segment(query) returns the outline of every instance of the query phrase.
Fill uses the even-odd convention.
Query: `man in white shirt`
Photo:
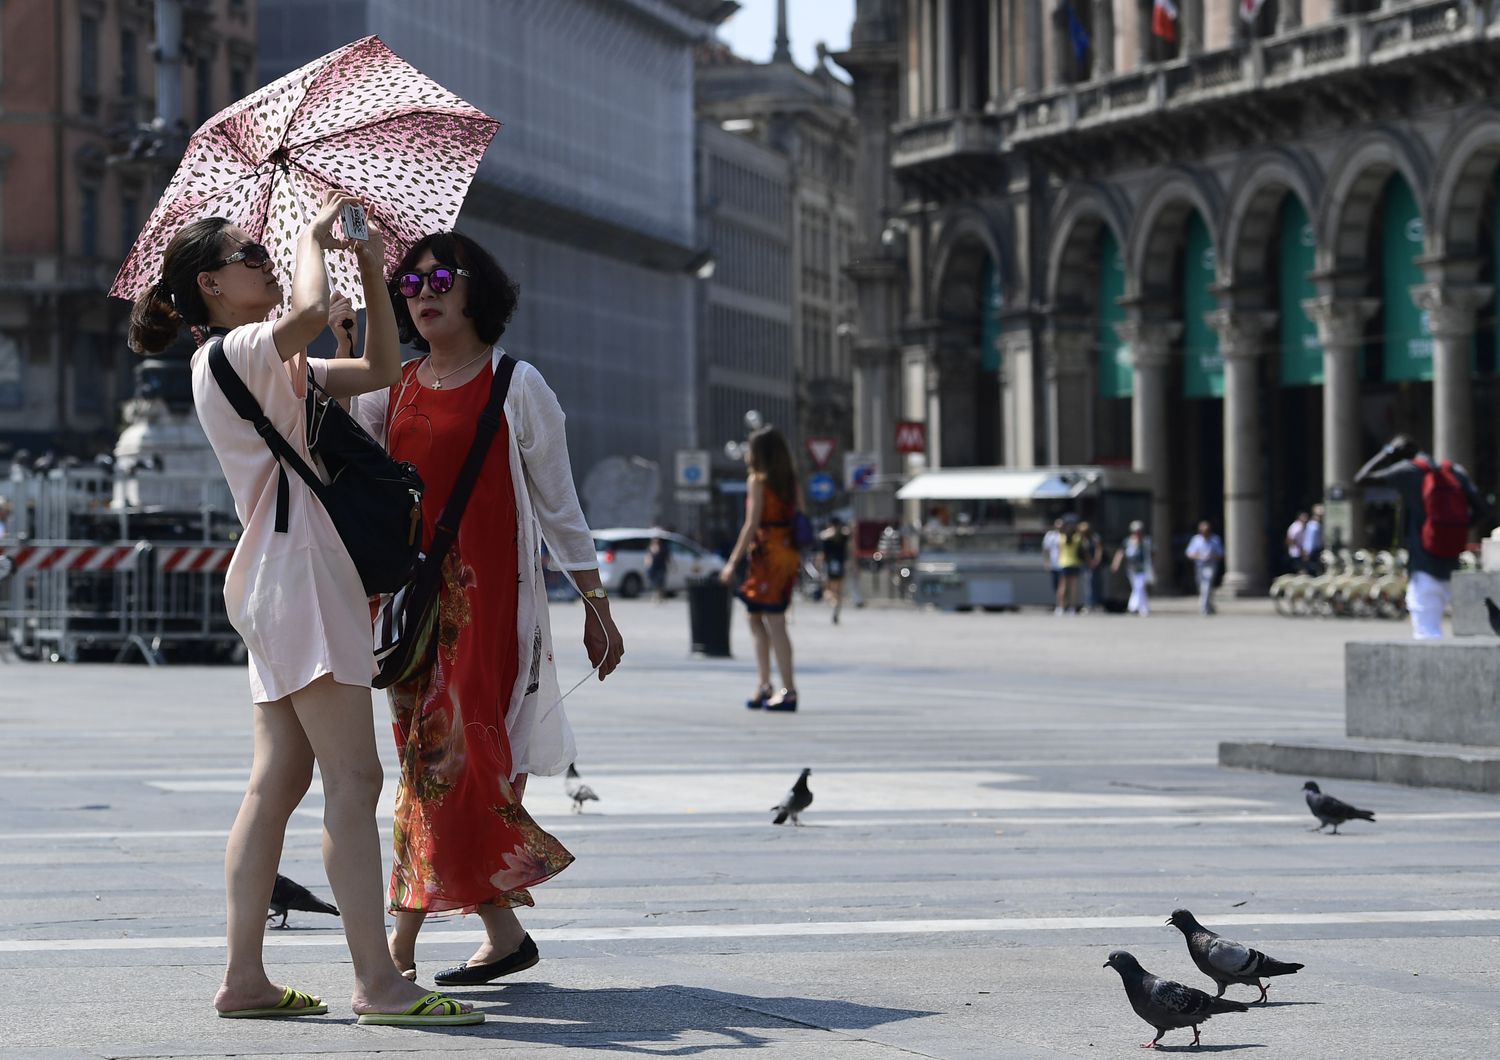
[[[1324,545],[1323,521],[1324,517],[1324,507],[1321,503],[1313,506],[1310,518],[1306,521],[1301,542],[1302,561],[1305,572],[1314,575],[1319,573],[1321,565],[1321,555]]]
[[[1288,570],[1294,573],[1301,571],[1303,566],[1302,559],[1303,555],[1301,546],[1308,519],[1308,512],[1298,512],[1294,520],[1287,529],[1284,538],[1284,543],[1288,560]]]
[[[1224,547],[1220,537],[1213,533],[1209,522],[1205,520],[1198,523],[1197,532],[1188,544],[1185,554],[1194,564],[1200,599],[1200,611],[1205,615],[1211,615],[1216,612],[1211,598],[1218,566],[1224,555]]]
[[[1052,527],[1044,536],[1042,540],[1042,552],[1048,567],[1051,579],[1052,599],[1056,597],[1061,576],[1060,557],[1059,553],[1064,523],[1063,518],[1057,518],[1054,522]]]

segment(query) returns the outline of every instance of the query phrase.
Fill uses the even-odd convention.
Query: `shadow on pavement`
[[[639,988],[574,989],[533,982],[455,995],[482,1007],[492,1019],[471,1032],[517,1042],[566,1043],[572,1047],[637,1051],[659,1056],[685,1056],[713,1050],[765,1047],[774,1044],[775,1038],[755,1031],[785,1031],[800,1028],[835,1031],[857,1031],[903,1020],[939,1014],[931,1011],[876,1007],[844,1001],[801,997],[760,997],[671,984]],[[685,1042],[677,1049],[662,1049],[660,1045],[696,1035],[712,1036],[705,1042]]]

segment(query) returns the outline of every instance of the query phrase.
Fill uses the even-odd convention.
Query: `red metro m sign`
[[[895,447],[897,452],[906,454],[917,453],[926,453],[926,438],[925,423],[916,421],[899,421],[896,427],[895,438]]]

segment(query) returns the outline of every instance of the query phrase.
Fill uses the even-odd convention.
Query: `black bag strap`
[[[428,569],[437,570],[456,537],[458,527],[481,469],[501,422],[502,414],[516,362],[509,354],[502,354],[494,373],[489,398],[476,426],[475,436],[449,497],[437,521],[432,543],[423,562]]]
[[[286,533],[288,528],[289,488],[285,467],[289,464],[307,484],[312,491],[321,498],[325,487],[318,475],[268,419],[259,403],[235,371],[223,350],[222,336],[213,335],[207,343],[209,365],[217,383],[234,410],[242,418],[250,422],[278,460],[277,507],[275,519],[275,532]]]

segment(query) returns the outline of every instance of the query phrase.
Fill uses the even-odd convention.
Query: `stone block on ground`
[[[1430,641],[1426,642],[1350,642],[1345,648],[1345,692],[1346,734],[1351,737],[1421,741],[1487,747],[1500,746],[1500,647],[1493,643]]]
[[[1451,607],[1453,632],[1457,636],[1478,636],[1494,638],[1495,634],[1490,625],[1485,601],[1487,597],[1500,603],[1500,570],[1487,570],[1478,571],[1456,571],[1451,579],[1452,597]]]

